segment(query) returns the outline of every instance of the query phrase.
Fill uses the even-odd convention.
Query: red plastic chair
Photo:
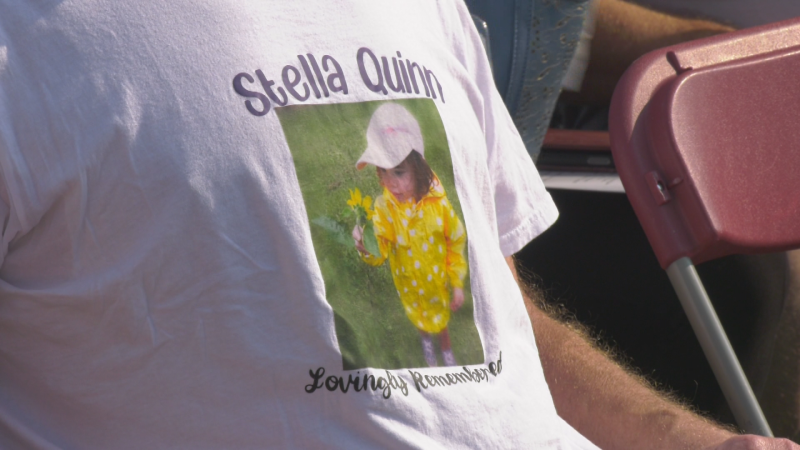
[[[661,265],[668,274],[738,423],[748,432],[771,436],[771,431],[694,268],[694,264],[731,254],[768,252],[800,247],[800,20],[791,20],[664,48],[644,56],[631,66],[615,89],[610,112],[610,138],[615,164],[629,198]]]

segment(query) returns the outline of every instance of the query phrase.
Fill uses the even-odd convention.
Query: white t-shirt
[[[489,68],[465,7],[458,2],[218,1],[67,0],[0,5],[0,216],[2,220],[0,286],[0,448],[140,449],[145,448],[593,448],[556,416],[520,294],[503,260],[553,223],[557,214],[494,87]],[[439,178],[466,228],[469,269],[465,306],[450,317],[450,341],[459,366],[426,367],[419,335],[402,310],[388,268],[363,265],[349,237],[360,207],[368,214],[379,183],[374,169],[355,170],[370,112],[390,99],[413,113],[423,129],[426,159]],[[440,334],[433,337],[437,352],[446,345]]]

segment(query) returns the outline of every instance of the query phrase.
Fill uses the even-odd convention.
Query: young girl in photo
[[[467,272],[467,263],[464,257],[466,238],[464,227],[453,209],[439,180],[424,158],[424,145],[418,122],[406,109],[396,104],[388,103],[379,107],[372,116],[367,131],[367,148],[356,164],[358,169],[374,164],[383,192],[376,198],[372,220],[380,254],[370,254],[363,245],[363,229],[357,225],[353,231],[355,246],[364,262],[378,267],[388,259],[395,286],[407,317],[420,333],[425,360],[429,366],[438,366],[433,339],[438,338],[444,364],[450,367],[457,364],[452,351],[448,327],[451,312],[459,309],[464,301],[463,283]]]

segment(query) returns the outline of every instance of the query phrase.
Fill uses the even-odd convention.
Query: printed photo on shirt
[[[276,110],[293,157],[309,220],[313,244],[325,283],[326,297],[334,312],[336,333],[345,371],[368,367],[389,369],[479,364],[484,362],[482,346],[474,320],[472,295],[470,290],[467,248],[467,233],[455,187],[452,162],[443,125],[435,105],[430,99],[403,100],[321,105],[288,106]]]

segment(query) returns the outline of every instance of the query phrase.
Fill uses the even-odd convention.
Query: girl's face
[[[413,168],[406,162],[404,162],[394,168],[390,169],[386,169],[378,168],[377,170],[381,185],[388,189],[399,203],[403,203],[414,197],[415,193],[415,189]]]

